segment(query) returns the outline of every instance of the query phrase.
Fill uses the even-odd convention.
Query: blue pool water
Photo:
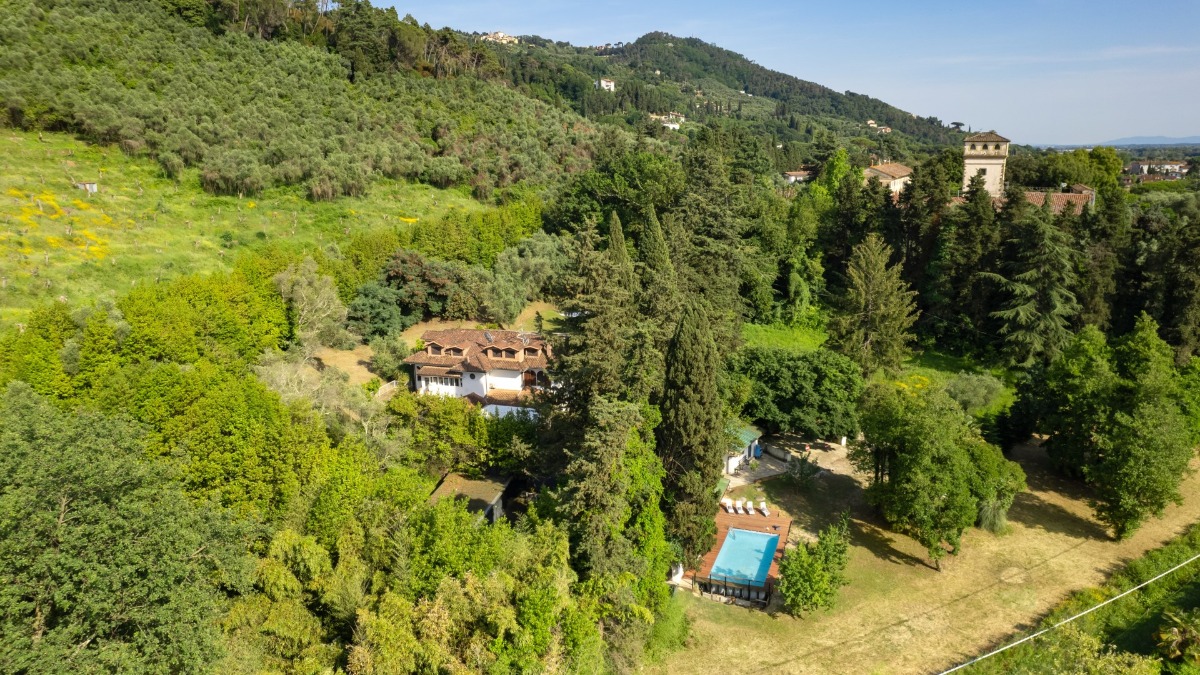
[[[727,576],[728,580],[755,586],[764,586],[777,546],[779,535],[738,529],[730,529],[715,561],[709,576],[717,580]]]

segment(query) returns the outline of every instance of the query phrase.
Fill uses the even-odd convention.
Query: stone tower
[[[964,140],[964,173],[962,186],[965,192],[971,179],[981,170],[984,174],[986,190],[994,197],[1001,197],[1004,191],[1005,179],[1005,164],[1009,149],[1009,140],[992,131],[969,135]]]

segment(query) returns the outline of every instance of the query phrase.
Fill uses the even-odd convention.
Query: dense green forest
[[[231,242],[226,266],[60,299],[50,295],[0,335],[0,670],[19,672],[399,673],[404,672],[629,672],[686,642],[687,624],[665,581],[672,564],[691,566],[714,544],[719,479],[738,421],[813,438],[847,436],[881,522],[919,542],[935,565],[960,552],[970,528],[999,531],[1026,478],[1002,450],[1039,432],[1058,471],[1084,486],[1111,536],[1124,538],[1175,500],[1200,434],[1200,176],[1169,192],[1133,194],[1118,186],[1121,158],[1110,148],[1014,155],[1009,194],[994,200],[978,176],[960,196],[963,164],[956,133],[863,96],[841,94],[764,70],[702,42],[655,34],[614,50],[610,72],[573,47],[534,41],[546,64],[355,1],[327,10],[311,2],[20,0],[0,17],[0,93],[12,128],[74,134],[158,167],[160,181],[190,182],[249,212],[255,195],[292,194],[296,213],[409,180],[466,191],[483,203],[418,221],[337,219],[337,241],[277,237],[241,216],[221,222]],[[531,301],[554,302],[565,314],[549,334],[556,357],[536,417],[488,417],[468,401],[398,392],[386,402],[315,361],[317,350],[370,344],[377,376],[405,381],[403,330],[428,319],[507,325]],[[701,79],[770,99],[766,119],[713,112],[676,136],[592,106],[594,91],[575,74],[633,73],[648,82],[652,68],[672,79],[671,92]],[[785,606],[795,613],[835,603],[847,550],[845,522],[788,556]],[[514,474],[525,488],[509,519],[487,526],[458,501],[428,502],[432,487],[449,471]],[[861,172],[878,139],[836,132],[862,114],[893,125],[916,170],[898,199]],[[5,197],[49,220],[3,222],[16,274],[42,278],[23,251],[34,225],[58,226],[39,199],[46,178],[30,174]],[[945,384],[911,376],[905,363],[918,350],[951,354],[980,367]],[[1086,182],[1098,198],[1080,213],[1032,206],[1024,189]],[[744,324],[828,336],[805,347],[745,347]],[[779,145],[819,164],[816,179],[798,188],[781,185]],[[156,211],[169,226],[195,216],[163,195]],[[670,97],[628,103],[633,117],[674,105]],[[1010,408],[990,405],[1006,382],[1017,394]],[[797,133],[784,145],[774,124]]]

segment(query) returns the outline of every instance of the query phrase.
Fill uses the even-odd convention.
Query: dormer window
[[[524,352],[525,356],[537,356],[538,352],[537,348],[525,348]]]
[[[517,355],[516,349],[506,349],[504,352],[504,358],[511,359],[515,359]]]
[[[442,355],[442,348],[435,344],[429,345],[429,350],[432,355]]]

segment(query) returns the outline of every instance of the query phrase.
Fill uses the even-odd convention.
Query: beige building
[[[912,169],[902,164],[896,163],[884,163],[871,166],[864,170],[864,180],[876,179],[889,188],[892,193],[897,194],[911,181]]]
[[[987,192],[994,197],[1001,197],[1004,191],[1005,179],[1005,164],[1009,149],[1009,140],[992,131],[969,135],[964,140],[964,165],[963,190],[965,191],[972,177],[981,172],[983,173]]]

